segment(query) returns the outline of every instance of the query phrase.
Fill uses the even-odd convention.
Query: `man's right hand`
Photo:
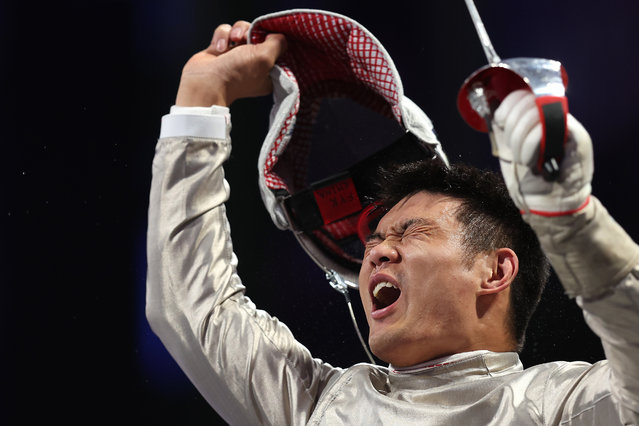
[[[263,43],[246,45],[247,33],[251,23],[244,21],[238,21],[233,26],[226,24],[218,26],[214,33],[211,43],[208,48],[192,56],[184,66],[176,99],[176,106],[202,106],[207,107],[212,105],[229,106],[235,99],[267,95],[273,90],[269,74],[278,58],[286,49],[286,40],[282,34],[269,34]]]

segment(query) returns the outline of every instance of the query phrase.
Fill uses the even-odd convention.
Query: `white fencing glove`
[[[568,136],[563,160],[560,165],[560,175],[556,181],[546,181],[537,169],[537,163],[542,135],[542,128],[539,111],[535,101],[535,94],[525,90],[518,90],[509,94],[495,111],[492,129],[499,156],[501,170],[510,195],[516,205],[522,212],[545,216],[560,216],[572,214],[586,206],[590,199],[593,170],[593,155],[591,138],[585,129],[572,115],[568,114],[567,121]]]

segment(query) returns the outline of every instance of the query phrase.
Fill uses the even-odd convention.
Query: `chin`
[[[369,340],[368,342],[370,351],[379,359],[385,362],[391,362],[389,359],[390,355],[388,350],[384,350],[384,345],[377,341],[369,335]]]

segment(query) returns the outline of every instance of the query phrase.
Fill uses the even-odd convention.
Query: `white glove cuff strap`
[[[545,211],[530,209],[529,212],[531,214],[541,216],[548,217],[569,216],[579,212],[584,209],[589,205],[592,196],[588,196],[584,202],[580,206],[573,210],[553,212],[554,211]],[[520,212],[523,214],[527,213],[523,210]]]

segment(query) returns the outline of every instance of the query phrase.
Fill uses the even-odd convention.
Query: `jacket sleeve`
[[[233,253],[229,226],[223,204],[229,196],[229,186],[225,180],[222,165],[230,153],[230,118],[227,118],[221,137],[161,137],[157,145],[153,165],[147,241],[148,264],[146,313],[152,328],[189,378],[214,409],[230,424],[305,424],[323,388],[341,370],[312,358],[307,349],[295,340],[287,327],[256,307],[244,294],[244,287],[236,272],[237,259]]]
[[[576,404],[581,404],[581,411],[566,405],[565,411],[574,410],[573,416],[586,416],[597,424],[597,406],[601,404],[603,417],[608,416],[610,410],[604,407],[604,401],[586,401],[591,395],[601,395],[601,391],[609,390],[612,402],[623,424],[639,424],[639,248],[594,196],[585,209],[573,215],[549,218],[531,215],[525,217],[537,234],[543,248],[569,296],[574,297],[583,311],[587,324],[601,339],[607,360],[602,363],[604,374],[599,373],[590,378],[586,374],[574,388],[578,393],[569,399]]]

